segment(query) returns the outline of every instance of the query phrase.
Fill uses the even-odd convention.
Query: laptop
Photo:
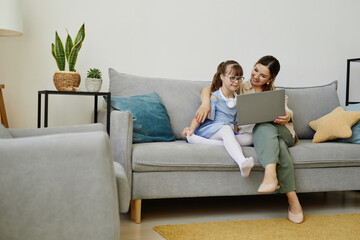
[[[279,116],[285,115],[285,89],[276,89],[276,90],[247,94],[242,94],[237,96],[237,125],[241,126],[242,125],[252,124],[266,122],[272,122]]]

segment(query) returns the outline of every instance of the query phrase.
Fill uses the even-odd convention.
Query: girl
[[[291,120],[293,113],[287,106],[287,97],[286,100],[285,116],[280,116],[271,123],[262,123],[254,125],[241,126],[240,132],[247,132],[253,135],[253,142],[259,161],[265,169],[263,181],[259,187],[258,192],[263,193],[268,193],[273,192],[278,189],[279,193],[285,193],[288,199],[289,206],[288,213],[288,219],[295,223],[301,223],[303,220],[303,211],[296,193],[294,169],[293,161],[288,149],[295,144],[297,138]],[[255,93],[255,92],[270,91],[275,89],[274,82],[277,75],[280,70],[280,63],[274,56],[264,56],[257,61],[252,71],[250,80],[240,85],[237,90],[240,94]],[[215,89],[208,87],[203,89],[201,95],[202,103],[195,117],[200,123],[209,116],[210,110],[210,106],[209,101],[210,91],[214,91]]]
[[[236,131],[238,127],[233,124],[236,119],[236,95],[235,90],[238,89],[243,77],[243,69],[236,61],[231,60],[220,63],[214,76],[211,88],[218,91],[213,92],[211,98],[211,108],[210,119],[207,119],[201,124],[194,118],[191,123],[190,127],[184,128],[182,135],[187,138],[188,143],[195,143],[217,145],[224,145],[229,154],[239,166],[242,177],[248,177],[251,169],[254,165],[254,161],[253,157],[247,158],[244,157],[240,144],[252,144],[251,135],[247,134],[238,135]]]

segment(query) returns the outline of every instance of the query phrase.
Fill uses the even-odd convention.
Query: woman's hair
[[[232,67],[229,70],[228,74],[232,74],[235,76],[243,76],[243,70],[239,63],[233,60],[228,60],[228,61],[220,63],[217,68],[217,71],[214,76],[213,79],[211,86],[211,92],[213,92],[219,89],[222,85],[222,81],[220,77],[220,75],[226,75],[227,73],[226,71],[228,66]]]
[[[274,84],[275,79],[278,74],[280,70],[280,64],[278,60],[275,57],[268,55],[261,58],[257,61],[255,65],[258,64],[260,64],[267,67],[269,69],[270,75],[270,81],[268,84],[264,84],[262,90],[263,91],[267,91],[275,89]]]

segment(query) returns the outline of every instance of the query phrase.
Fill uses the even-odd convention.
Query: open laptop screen
[[[285,89],[275,89],[277,90],[256,93],[246,94],[242,94],[237,96],[237,123],[239,126],[243,125],[274,121],[277,117],[285,115]]]

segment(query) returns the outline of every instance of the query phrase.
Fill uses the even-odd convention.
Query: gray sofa
[[[111,110],[111,132],[110,136],[115,160],[124,167],[131,186],[131,216],[137,223],[141,223],[141,200],[149,199],[219,196],[256,195],[263,176],[263,170],[258,161],[253,147],[242,147],[246,157],[252,156],[255,160],[255,166],[248,178],[242,178],[237,165],[222,146],[194,145],[186,143],[181,135],[183,128],[189,125],[200,103],[200,93],[202,88],[210,85],[211,81],[193,81],[143,77],[120,73],[109,68],[110,84],[111,95],[124,97],[155,92],[159,94],[167,110],[176,140],[171,142],[132,143],[133,119],[129,111]],[[289,99],[289,106],[294,112],[293,122],[300,142],[290,149],[295,165],[295,175],[298,192],[317,192],[355,190],[360,190],[360,147],[356,144],[328,142],[322,143],[311,143],[314,132],[308,125],[308,123],[330,112],[336,107],[340,105],[337,93],[337,82],[333,82],[327,85],[314,87],[290,88],[285,88]],[[101,121],[105,121],[105,109],[101,109],[99,114]]]
[[[0,125],[0,239],[25,239],[29,240],[48,239],[105,239],[118,240],[120,236],[119,212],[127,212],[130,199],[130,193],[126,177],[123,168],[118,163],[114,164],[112,154],[110,142],[103,124],[95,124],[37,129],[7,129]]]

